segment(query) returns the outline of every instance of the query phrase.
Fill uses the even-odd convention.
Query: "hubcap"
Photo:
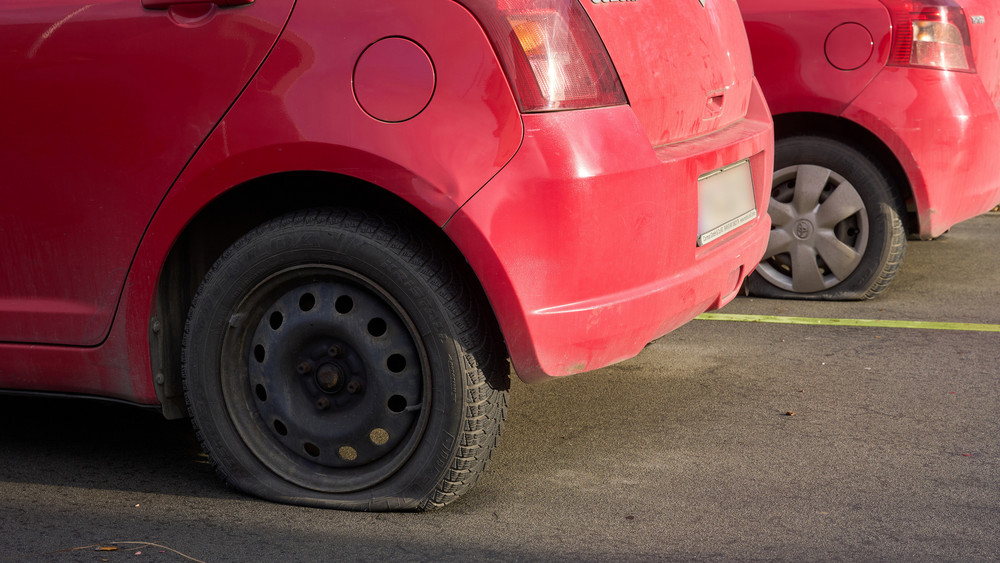
[[[771,199],[768,212],[772,220],[772,229],[765,254],[756,271],[772,284],[784,290],[799,293],[812,293],[831,288],[843,281],[857,269],[865,252],[869,236],[869,223],[864,203],[856,188],[843,177],[829,169],[813,165],[799,165],[784,168],[775,172]]]

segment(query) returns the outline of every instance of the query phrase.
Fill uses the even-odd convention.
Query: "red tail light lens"
[[[936,2],[919,1],[903,2],[892,8],[894,28],[893,35],[893,47],[888,64],[896,66],[909,66],[975,72],[968,25],[964,9],[950,0],[940,0]]]
[[[486,32],[508,77],[522,112],[535,112],[586,108],[625,104],[627,100],[620,79],[594,26],[578,0],[458,0],[476,16]]]

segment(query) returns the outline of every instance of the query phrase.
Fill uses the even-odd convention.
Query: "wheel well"
[[[181,348],[188,311],[202,280],[222,253],[239,238],[254,228],[272,219],[293,211],[334,205],[354,207],[386,213],[419,229],[435,240],[438,248],[455,260],[465,262],[464,257],[442,230],[423,214],[407,202],[380,187],[349,177],[328,173],[306,172],[289,172],[260,178],[233,188],[213,201],[198,213],[178,236],[165,261],[157,285],[154,317],[150,334],[150,351],[157,394],[166,418],[182,418],[187,416],[181,377]]]
[[[906,174],[898,160],[889,147],[867,129],[847,119],[824,114],[803,112],[781,114],[773,116],[776,139],[806,134],[827,137],[849,145],[870,157],[889,179],[891,187],[904,205],[905,218],[904,223],[907,233],[919,232],[917,215],[914,208],[912,188]]]

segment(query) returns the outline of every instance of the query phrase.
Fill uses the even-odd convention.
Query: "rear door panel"
[[[0,143],[3,174],[0,179],[0,341],[95,346],[106,337],[134,252],[155,209],[185,164],[239,94],[274,43],[290,13],[294,0],[268,0],[242,7],[221,9],[204,4],[177,10],[144,10],[140,0],[34,0],[6,2],[0,8],[0,118],[4,128]]]

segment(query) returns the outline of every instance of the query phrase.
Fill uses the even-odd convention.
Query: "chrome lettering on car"
[[[971,22],[974,24],[985,24],[986,21],[985,16],[981,15],[975,15],[971,17]]]

